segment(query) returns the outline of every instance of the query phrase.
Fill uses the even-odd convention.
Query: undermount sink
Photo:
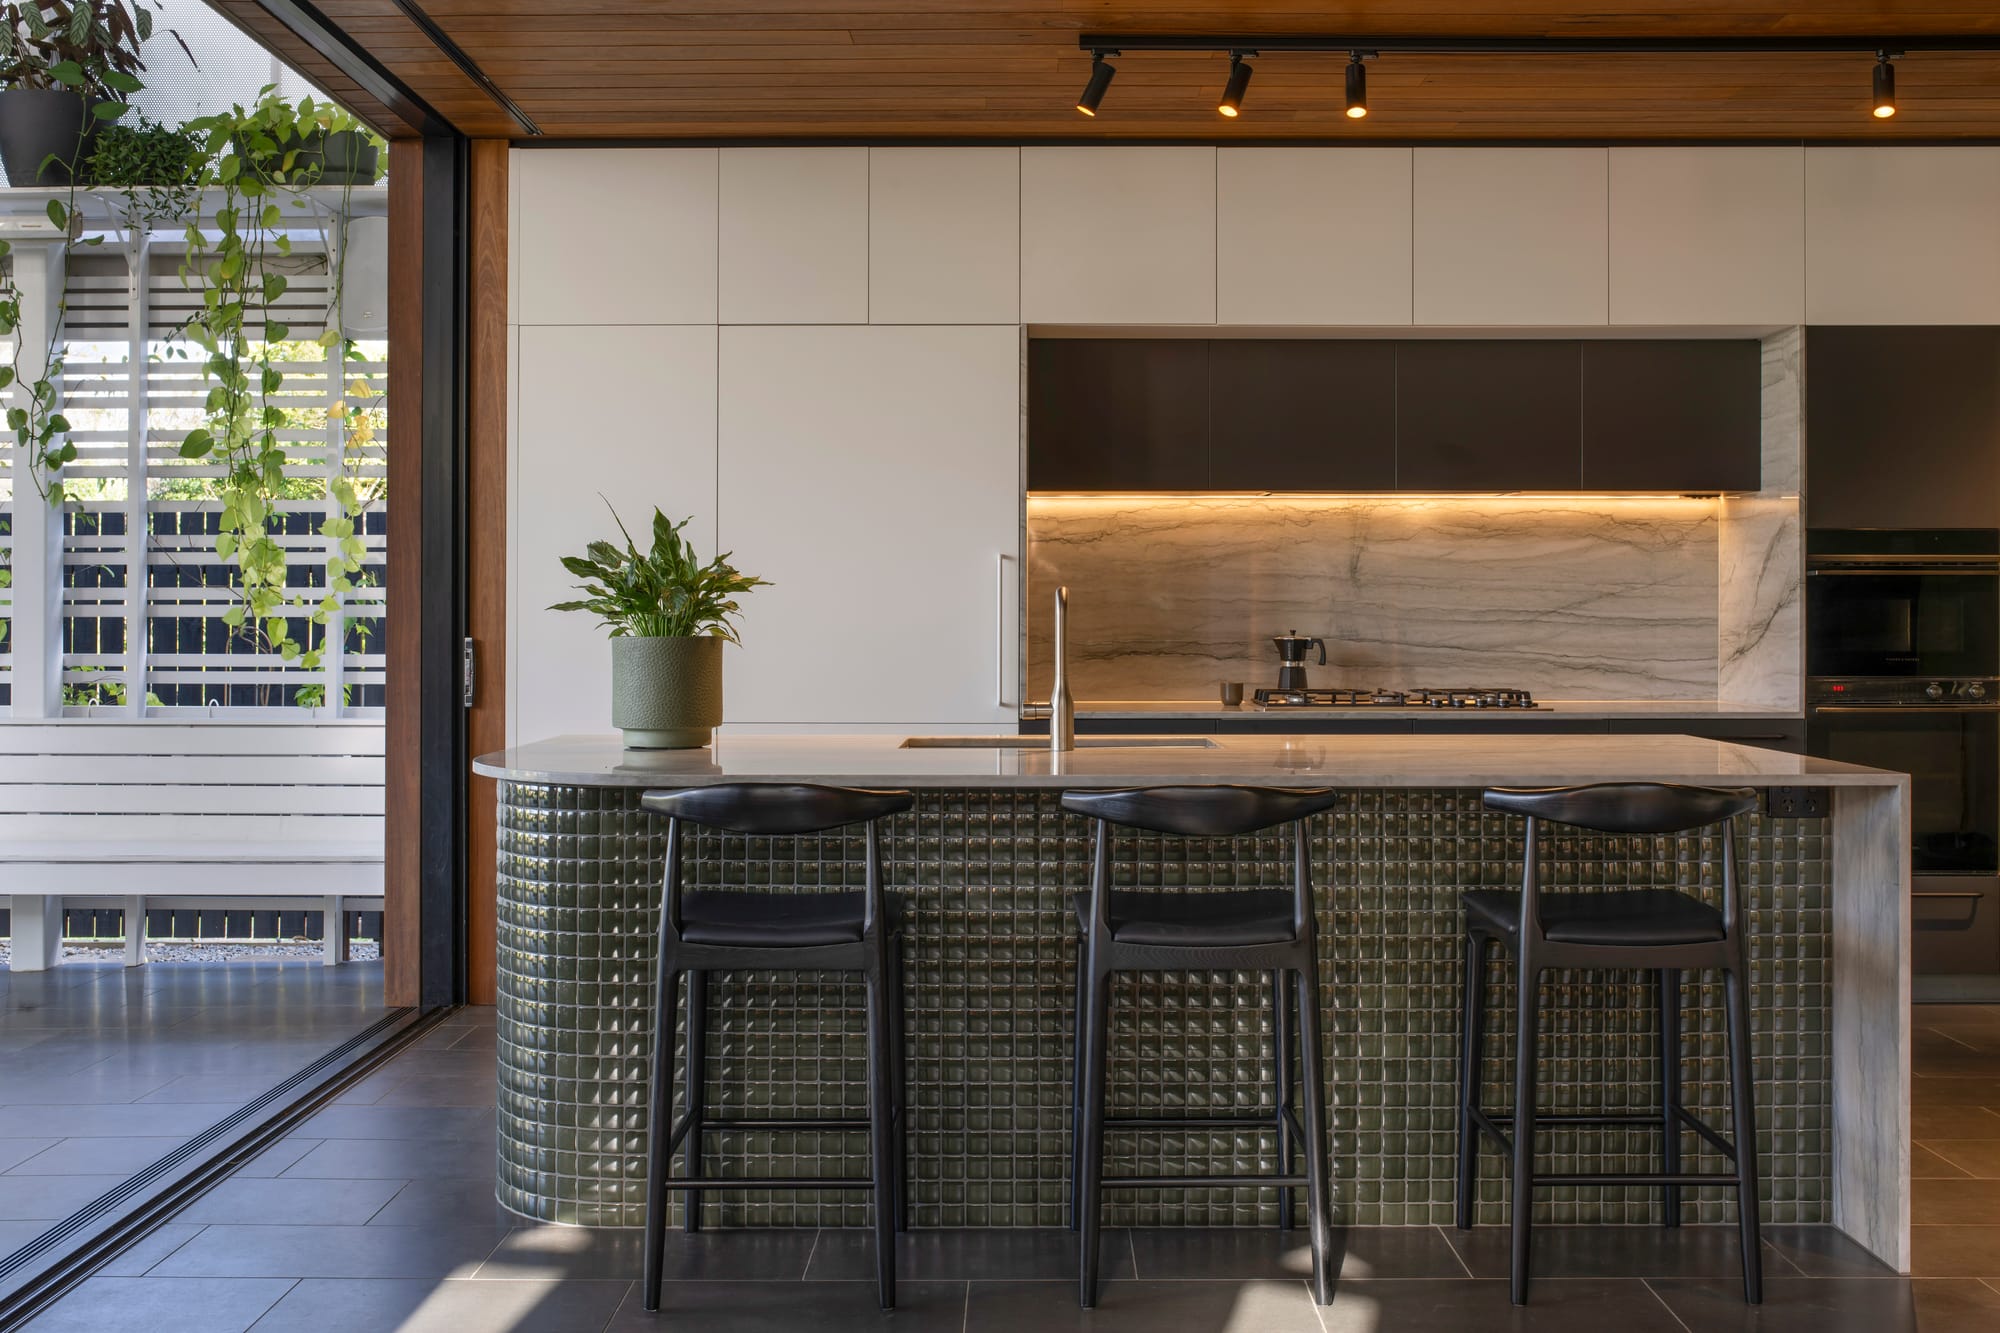
[[[1048,749],[1050,742],[1046,736],[1001,735],[954,735],[950,736],[923,736],[906,738],[900,748],[979,749]],[[1196,736],[1147,737],[1143,736],[1094,736],[1077,738],[1074,745],[1079,749],[1141,748],[1216,748],[1213,740]]]

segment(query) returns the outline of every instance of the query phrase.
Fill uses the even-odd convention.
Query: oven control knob
[[[1983,699],[1986,692],[1985,686],[1979,682],[1971,682],[1966,687],[1966,696],[1973,699]]]
[[[1926,698],[1933,700],[1941,699],[1945,693],[1944,686],[1938,682],[1931,682],[1925,688]]]

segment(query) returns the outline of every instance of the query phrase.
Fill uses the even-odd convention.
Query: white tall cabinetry
[[[959,728],[1012,722],[1018,700],[1015,591],[1020,523],[1020,333],[1012,326],[797,327],[725,327],[720,331],[718,522],[720,540],[739,566],[774,583],[746,598],[742,650],[726,654],[725,698],[731,723],[803,725],[837,723]]]

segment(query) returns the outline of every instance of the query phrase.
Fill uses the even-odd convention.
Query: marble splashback
[[[1326,638],[1329,664],[1308,671],[1313,685],[1425,687],[1503,684],[1562,699],[1712,700],[1718,696],[1718,558],[1721,501],[1670,497],[1030,497],[1027,505],[1029,697],[1046,697],[1052,588],[1070,586],[1072,691],[1078,698],[1213,698],[1221,680],[1275,685],[1277,665],[1269,637],[1289,631]]]

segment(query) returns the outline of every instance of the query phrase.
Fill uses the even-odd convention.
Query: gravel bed
[[[148,940],[147,945],[148,962],[190,962],[267,961],[291,959],[318,959],[323,955],[320,942],[271,943],[246,941],[182,942]],[[61,955],[61,962],[122,962],[123,946],[120,942],[64,944]],[[379,958],[379,947],[376,943],[356,941],[350,945],[350,960],[367,961]],[[11,958],[11,940],[0,939],[0,966],[9,965]]]

